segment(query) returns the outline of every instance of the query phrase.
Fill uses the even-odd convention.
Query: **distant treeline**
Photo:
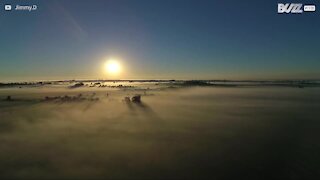
[[[166,83],[184,86],[233,86],[231,87],[238,86],[282,86],[305,87],[320,87],[320,80],[62,80],[60,81],[50,81],[28,82],[20,82],[0,83],[0,87],[15,87],[17,86],[21,88],[23,86],[33,86],[52,85],[67,84],[76,83],[71,87],[80,87],[84,85],[83,83],[90,83],[99,84],[102,86],[106,86],[99,83],[113,82],[114,83],[124,82],[133,83],[133,82],[148,83],[152,82],[157,83]]]

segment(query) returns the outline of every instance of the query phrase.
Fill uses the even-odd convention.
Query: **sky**
[[[286,3],[291,1],[255,1],[177,0],[48,0],[2,0],[0,4],[0,81],[23,80],[100,79],[234,79],[238,80],[275,79],[320,79],[320,20],[319,11],[299,14],[277,14],[277,3],[281,2]],[[122,66],[122,72],[117,76],[112,76],[106,73],[103,68],[105,61],[111,58],[116,59]],[[37,5],[37,11],[4,11],[3,4],[22,5]],[[297,3],[320,5],[319,1],[300,1]]]

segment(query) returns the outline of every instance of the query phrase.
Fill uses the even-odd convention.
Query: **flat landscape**
[[[318,82],[311,83],[283,82],[214,82],[190,81],[82,81],[54,81],[50,82],[22,83],[2,83],[0,89],[0,177],[22,179],[34,178],[49,179],[63,178],[94,179],[196,179],[200,178],[221,179],[235,179],[239,177],[253,179],[315,179],[320,177],[320,146],[319,142],[320,134],[320,90]],[[132,98],[141,96],[141,101]]]

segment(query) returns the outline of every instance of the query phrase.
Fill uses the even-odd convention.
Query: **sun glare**
[[[120,73],[121,69],[121,67],[119,63],[115,60],[110,60],[106,62],[105,67],[106,72],[113,75]]]

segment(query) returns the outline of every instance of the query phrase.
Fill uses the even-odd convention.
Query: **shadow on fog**
[[[87,102],[85,105],[84,109],[82,110],[85,111],[86,111],[93,107],[97,102]]]
[[[161,119],[158,116],[151,107],[147,104],[143,102],[126,102],[126,104],[130,111],[135,112],[143,112],[145,116],[146,115],[150,116],[158,120]]]

